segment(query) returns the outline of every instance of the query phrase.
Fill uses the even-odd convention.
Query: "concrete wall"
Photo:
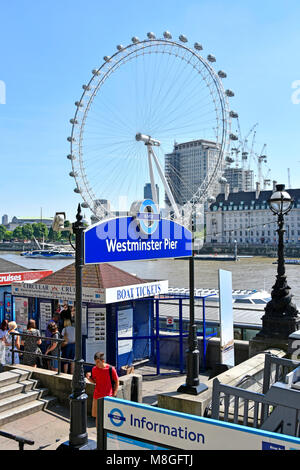
[[[180,360],[179,337],[164,337],[162,334],[160,341],[160,359],[161,365],[167,365],[171,367],[175,367],[179,369],[180,365]],[[206,368],[212,368],[215,364],[220,363],[220,338],[212,337],[207,340],[206,357]],[[234,340],[235,362],[236,365],[241,363],[249,358],[249,341]],[[198,337],[198,346],[200,354],[200,367],[203,367],[203,337]],[[186,354],[185,352],[188,346],[188,338],[183,338],[183,357],[184,369],[186,362]]]
[[[196,396],[176,392],[161,394],[158,395],[158,407],[199,416],[203,416],[207,407],[209,406],[212,400],[213,379],[206,381],[207,389]],[[244,386],[242,387],[253,391],[253,388],[257,382],[262,381],[265,361],[265,353],[261,353],[230,369],[229,370],[218,375],[218,379],[221,383],[236,386],[241,379],[246,376],[254,377],[255,381],[249,381],[249,386]],[[285,351],[274,349],[270,349],[269,352],[280,357],[285,356]]]
[[[31,373],[31,378],[39,381],[39,386],[43,388],[48,388],[49,394],[55,396],[60,403],[66,406],[69,406],[69,397],[72,391],[72,375],[62,373],[58,375],[57,373],[49,370],[30,367],[24,365],[12,366],[6,365],[3,370],[8,370],[14,368],[29,370]],[[135,373],[134,374],[130,374],[119,377],[120,384],[117,396],[119,398],[131,401],[142,402],[142,376]],[[95,385],[86,380],[85,392],[88,396],[87,405],[88,414],[90,415],[91,411],[93,395]]]

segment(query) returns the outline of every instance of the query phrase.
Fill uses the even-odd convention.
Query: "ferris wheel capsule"
[[[80,101],[76,101],[75,104],[75,106],[79,107],[83,107],[83,103]]]
[[[78,122],[75,118],[71,118],[73,119],[70,119],[70,123],[74,125],[74,124],[78,124]]]
[[[203,48],[201,44],[197,42],[195,42],[194,47],[195,49],[201,51],[199,50],[203,50]]]
[[[67,159],[71,160],[75,160],[76,158],[74,155],[70,154],[68,154],[67,157]]]
[[[82,193],[81,192],[81,188],[76,188],[78,187],[74,188],[74,192],[78,194]]]
[[[234,95],[234,92],[231,90],[227,89],[225,92],[226,96],[231,97],[235,96]]]
[[[74,177],[74,178],[78,176],[78,173],[76,172],[71,171],[69,174],[70,177]]]
[[[85,91],[89,91],[91,88],[87,85],[83,84],[85,85],[82,85],[82,87]]]
[[[98,76],[100,75],[100,71],[97,69],[93,69],[92,72],[93,75]]]
[[[135,45],[136,44],[140,42],[138,37],[134,37],[136,36],[132,37],[132,41]]]
[[[84,203],[81,203],[81,207],[84,208],[89,208],[89,206],[86,202],[82,202]]]
[[[67,140],[69,142],[75,142],[75,138],[73,137],[68,137]]]
[[[186,36],[184,35],[180,35],[179,38],[180,41],[185,43],[189,41],[188,40]]]
[[[105,56],[104,55],[103,60],[106,62],[110,61],[111,57],[109,56]]]
[[[218,76],[221,78],[226,78],[227,76],[227,75],[224,71],[220,70],[219,72],[218,70]]]
[[[237,139],[238,141],[238,137],[234,134],[231,133],[229,136],[230,140],[236,141]]]
[[[239,117],[238,113],[234,111],[230,111],[229,116],[232,118],[238,118]]]
[[[227,179],[224,177],[220,177],[219,179],[219,183],[222,184],[223,184],[227,183]]]
[[[122,51],[124,48],[124,46],[120,44],[121,45],[117,45],[116,47],[118,51]]]
[[[164,38],[167,39],[172,39],[172,36],[170,32],[169,31],[165,31],[163,34]]]
[[[148,32],[147,35],[148,38],[151,39],[156,39],[156,37],[154,33],[152,32]]]
[[[216,62],[216,60],[215,56],[214,56],[210,54],[207,56],[207,60],[210,62]]]

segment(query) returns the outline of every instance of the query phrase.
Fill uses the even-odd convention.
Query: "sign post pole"
[[[188,394],[197,395],[208,388],[205,384],[201,384],[199,378],[199,368],[200,364],[197,334],[197,327],[195,323],[194,289],[194,238],[195,230],[193,213],[192,216],[192,252],[189,261],[189,280],[190,302],[189,336],[188,339],[187,362],[187,370],[186,383],[180,386],[177,391],[180,393],[184,393]]]

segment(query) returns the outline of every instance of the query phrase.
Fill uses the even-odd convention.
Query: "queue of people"
[[[27,328],[20,334],[13,335],[13,333],[19,333],[17,329],[17,324],[13,321],[3,320],[0,326],[0,365],[12,364],[12,344],[14,344],[14,364],[20,364],[20,363],[34,367],[40,367],[49,369],[53,371],[58,371],[58,359],[59,341],[54,341],[59,339],[64,340],[60,343],[63,372],[73,374],[74,370],[75,346],[75,329],[74,325],[75,313],[75,308],[70,309],[66,303],[61,311],[56,310],[47,326],[45,337],[50,339],[41,339],[40,331],[37,329],[35,319],[28,320]],[[72,361],[63,361],[64,358]],[[49,356],[49,359],[42,356]]]

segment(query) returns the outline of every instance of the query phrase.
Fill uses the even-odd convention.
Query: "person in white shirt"
[[[61,333],[64,339],[64,343],[62,343],[62,357],[68,359],[74,360],[75,356],[75,328],[72,323],[71,318],[71,314],[68,314],[64,321],[64,327]],[[69,366],[70,364],[70,373],[73,374],[74,370],[74,361],[72,362],[67,362],[63,364],[63,369],[64,373],[68,373]]]

